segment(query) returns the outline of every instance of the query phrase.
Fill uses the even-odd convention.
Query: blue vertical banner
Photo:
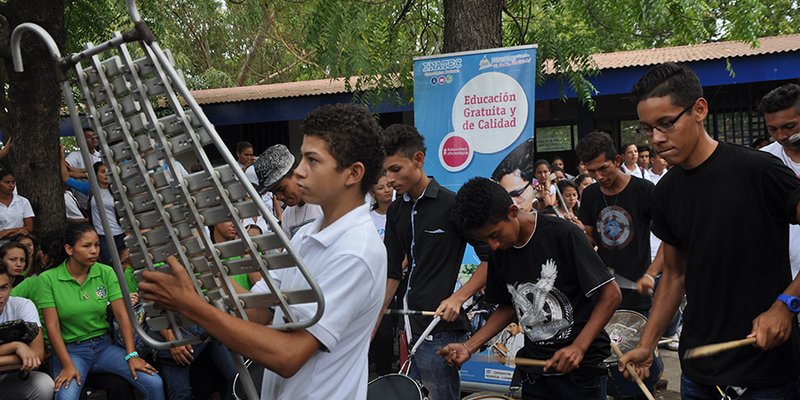
[[[425,138],[428,149],[425,166],[426,173],[435,177],[440,184],[455,192],[469,179],[478,176],[489,177],[506,171],[500,164],[508,164],[511,159],[530,165],[528,169],[516,163],[512,170],[532,170],[536,71],[536,46],[532,45],[415,58],[414,70],[414,110],[415,126]],[[524,342],[524,335],[515,324],[511,324],[488,343],[484,350],[461,367],[462,388],[507,390],[514,368],[493,360],[497,357],[512,358]],[[469,246],[464,258],[460,276],[461,284],[467,280],[479,262]],[[493,310],[477,307],[468,314],[474,330],[480,328]]]
[[[440,184],[454,191],[470,178],[477,176],[489,177],[495,168],[509,152],[527,140],[533,138],[534,128],[536,46],[532,45],[416,58],[414,68],[414,110],[415,126],[426,139],[428,150],[425,168],[427,173],[436,177]]]

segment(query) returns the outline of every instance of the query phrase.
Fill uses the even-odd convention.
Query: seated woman
[[[37,250],[38,262],[28,262],[29,267],[25,274],[25,278],[18,286],[14,286],[11,295],[31,300],[37,310],[40,321],[44,322],[40,304],[41,295],[39,273],[52,266],[48,265],[48,259],[57,259],[63,251],[63,244],[59,244],[63,236],[60,232],[52,232],[47,234],[42,238],[43,248]],[[120,400],[135,400],[133,388],[123,379],[115,375],[106,373],[91,373],[81,385],[83,394],[81,398],[85,398],[88,391],[94,391],[98,389],[105,391],[109,399]],[[43,324],[41,331],[47,352],[51,352],[50,340]],[[50,372],[50,359],[46,358],[40,367],[41,371]],[[31,238],[27,236],[21,236],[20,243],[26,244],[24,240]]]
[[[35,216],[29,201],[26,198],[15,193],[16,184],[14,176],[11,170],[7,169],[0,169],[0,202],[4,206],[0,206],[0,244],[8,242],[10,237],[19,234],[27,234],[33,232],[33,220]]]
[[[53,375],[55,379],[56,399],[78,400],[83,380],[91,372],[104,372],[114,374],[125,379],[148,400],[162,400],[164,396],[162,381],[153,367],[140,358],[134,350],[133,330],[121,297],[120,283],[111,267],[96,262],[99,254],[99,237],[90,224],[81,224],[68,227],[65,234],[61,264],[40,274],[41,294],[40,302],[51,344],[56,356],[53,360]],[[114,344],[109,334],[110,327],[106,317],[106,308],[109,303],[123,334],[125,349]]]
[[[28,262],[27,248],[22,243],[10,241],[0,246],[0,262],[7,268],[7,272],[11,280],[12,287],[18,285],[25,279],[25,272]]]
[[[37,239],[33,234],[27,233],[29,234],[18,234],[8,238],[12,242],[18,242],[26,247],[27,259],[27,264],[25,272],[25,277],[35,273],[31,271],[40,271],[42,263],[42,253]]]

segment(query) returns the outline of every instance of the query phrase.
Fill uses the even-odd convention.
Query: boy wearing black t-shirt
[[[633,88],[640,124],[638,130],[647,137],[654,150],[675,167],[662,178],[654,190],[652,208],[654,233],[663,241],[664,268],[648,321],[637,347],[620,359],[620,369],[630,362],[640,374],[647,375],[654,348],[685,293],[687,300],[680,346],[682,399],[718,398],[721,391],[740,398],[792,399],[797,395],[797,379],[800,374],[800,341],[797,334],[795,296],[800,296],[800,281],[790,279],[787,227],[797,220],[800,180],[775,157],[749,148],[715,141],[705,132],[704,121],[710,110],[697,77],[688,67],[667,63],[652,68]],[[740,339],[755,336],[756,345],[737,348],[706,358],[684,359],[685,350],[703,345]]]
[[[589,173],[598,183],[587,187],[582,194],[579,216],[591,241],[598,245],[598,254],[608,268],[612,269],[623,295],[621,309],[632,310],[647,316],[650,308],[650,297],[639,294],[634,283],[644,275],[650,264],[650,229],[651,219],[650,206],[652,193],[654,186],[650,181],[626,174],[619,168],[621,161],[611,138],[607,133],[593,132],[585,136],[578,144],[575,150],[580,161],[584,163]]]
[[[544,215],[521,212],[503,188],[486,178],[473,178],[458,191],[453,215],[454,221],[480,239],[486,241],[492,250],[489,261],[485,300],[500,305],[484,326],[465,342],[448,344],[440,353],[449,362],[461,365],[485,343],[513,321],[517,322],[525,336],[525,345],[515,356],[548,361],[544,367],[518,367],[523,375],[523,398],[584,399],[606,399],[606,370],[601,361],[609,355],[609,338],[603,329],[619,304],[621,296],[617,284],[589,244],[585,234],[569,221]]]

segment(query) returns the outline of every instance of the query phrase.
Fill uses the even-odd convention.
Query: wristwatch
[[[800,313],[800,298],[796,297],[786,294],[782,294],[777,297],[777,300],[781,301],[786,304],[790,311],[794,313]]]

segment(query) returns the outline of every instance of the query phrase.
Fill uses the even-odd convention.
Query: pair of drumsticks
[[[718,343],[702,346],[687,350],[684,355],[684,359],[690,359],[706,357],[720,353],[729,350],[753,344],[757,341],[755,337],[749,337],[744,339]],[[650,400],[654,400],[654,398],[644,383],[633,368],[631,364],[626,364],[626,369],[631,377],[633,377],[637,385],[645,396]],[[517,357],[512,360],[515,365],[522,366],[544,367],[548,361],[535,359]],[[432,316],[436,313],[432,311],[396,310],[386,310],[386,314],[400,314]],[[613,351],[619,358],[623,358],[623,354],[616,343],[612,340],[610,344]],[[507,363],[508,359],[501,356],[494,356],[495,360],[502,363]]]

